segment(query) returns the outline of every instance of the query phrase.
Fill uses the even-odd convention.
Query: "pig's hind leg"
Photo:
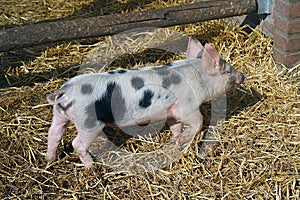
[[[91,156],[88,151],[88,150],[97,137],[104,127],[105,125],[103,124],[101,125],[100,125],[98,129],[90,132],[79,129],[76,130],[78,130],[78,134],[74,140],[73,140],[72,144],[75,151],[86,168],[91,168],[93,165],[93,160]]]
[[[48,132],[48,147],[46,155],[46,158],[45,158],[47,162],[52,161],[54,161],[56,158],[56,151],[58,146],[60,142],[64,132],[65,132],[66,126],[69,120],[68,119],[61,116],[56,112],[55,114],[54,112],[52,123],[50,128]]]

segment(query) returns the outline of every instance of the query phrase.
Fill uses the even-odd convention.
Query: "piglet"
[[[203,117],[199,110],[200,105],[236,87],[245,81],[245,76],[240,72],[236,70],[223,60],[218,52],[209,43],[203,47],[198,40],[190,38],[187,50],[187,59],[175,61],[160,67],[154,68],[143,68],[136,70],[123,70],[101,73],[85,74],[74,77],[67,82],[57,91],[47,96],[48,103],[53,105],[53,120],[48,135],[48,149],[46,155],[46,161],[56,160],[56,151],[69,120],[75,124],[78,133],[72,144],[76,153],[87,168],[91,167],[93,162],[92,158],[88,152],[90,146],[105,126],[124,127],[145,124],[160,120],[165,120],[170,127],[173,137],[179,143],[191,140],[201,130],[203,122]],[[188,128],[182,129],[185,124]]]

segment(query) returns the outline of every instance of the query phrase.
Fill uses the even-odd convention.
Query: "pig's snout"
[[[245,76],[242,72],[241,74],[241,80],[240,84],[244,83],[246,79],[246,74]]]
[[[244,83],[246,79],[246,75],[245,75],[242,73],[238,73],[238,75],[236,79],[236,84],[239,84],[237,85],[242,84]]]

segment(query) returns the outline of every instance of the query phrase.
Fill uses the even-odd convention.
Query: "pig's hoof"
[[[85,169],[88,170],[96,169],[94,168],[96,167],[92,164],[87,164],[89,165],[85,165]]]
[[[46,154],[45,160],[48,162],[51,162],[56,160],[56,155],[50,155]]]
[[[176,142],[176,145],[179,150],[183,153],[186,153],[188,150],[190,146],[192,141],[191,142],[190,138],[186,137],[179,137]]]
[[[187,152],[189,148],[189,144],[185,144],[187,143],[183,144],[178,144],[177,147],[180,151],[182,153],[187,153]]]

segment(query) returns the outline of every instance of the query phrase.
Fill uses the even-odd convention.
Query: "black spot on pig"
[[[84,122],[84,126],[87,128],[92,128],[96,126],[97,124],[97,118],[95,110],[95,103],[92,103],[88,105],[85,110],[87,115],[87,117]]]
[[[118,121],[122,119],[125,113],[126,109],[125,99],[123,98],[121,88],[119,85],[114,82],[107,83],[107,87],[105,92],[102,97],[95,102],[95,108],[97,120],[101,121],[105,123],[110,123],[114,124]]]
[[[128,71],[123,69],[118,71],[117,72],[121,74],[123,73],[126,73]]]
[[[152,69],[156,71],[157,75],[158,73],[161,77],[162,75],[162,86],[165,88],[171,87],[169,86],[173,84],[175,85],[179,84],[181,82],[181,78],[180,75],[172,70],[169,69],[169,67],[173,66],[173,63],[169,63],[159,68],[154,68]]]
[[[145,108],[149,107],[152,104],[151,100],[152,102],[152,98],[154,95],[153,91],[152,91],[148,89],[149,90],[145,90],[142,98],[140,99],[139,104],[140,107]]]
[[[92,93],[93,89],[93,86],[92,85],[87,83],[88,84],[85,84],[81,85],[81,92],[83,95],[87,95]]]
[[[134,89],[135,88],[137,90],[142,88],[143,86],[144,88],[144,80],[142,78],[138,77],[134,77],[131,79],[131,83]]]
[[[106,73],[110,74],[115,74],[117,72],[113,71],[111,71]]]
[[[164,76],[162,82],[162,86],[165,88],[169,88],[172,84],[176,85],[180,84],[181,80],[181,79],[180,75],[176,73],[173,73],[167,76]]]
[[[162,82],[162,86],[165,88],[167,88],[171,85],[172,81],[169,77],[164,77]]]

